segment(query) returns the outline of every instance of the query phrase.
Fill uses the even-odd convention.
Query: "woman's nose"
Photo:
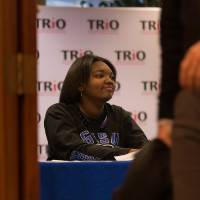
[[[114,84],[115,82],[112,77],[108,76],[106,76],[106,82],[109,82]]]

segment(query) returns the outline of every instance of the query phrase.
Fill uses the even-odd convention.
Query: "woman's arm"
[[[125,137],[124,139],[126,147],[130,147],[132,149],[139,149],[143,147],[148,141],[146,136],[145,135],[143,131],[138,125],[135,121],[136,120],[133,120],[131,116],[128,112],[124,111],[122,112],[125,112],[125,117],[123,121],[124,137]]]

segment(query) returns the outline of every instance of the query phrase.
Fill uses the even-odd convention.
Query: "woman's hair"
[[[87,84],[87,83],[89,79],[92,67],[92,66],[95,62],[99,61],[103,62],[109,66],[113,73],[116,78],[116,70],[113,64],[108,60],[104,58],[95,55],[89,54],[91,55],[85,55],[82,57],[78,58],[73,62],[68,71],[64,80],[64,82],[61,90],[60,99],[59,101],[63,103],[68,104],[79,102],[81,94],[80,95],[79,87],[83,84]]]

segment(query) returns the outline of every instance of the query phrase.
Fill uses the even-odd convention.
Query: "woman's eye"
[[[96,73],[95,76],[96,78],[100,78],[104,77],[104,74],[102,73]]]
[[[115,81],[115,79],[116,79],[114,75],[112,75],[114,74],[110,75],[110,78]]]
[[[100,72],[98,72],[94,74],[94,77],[97,78],[103,78],[107,76],[111,77],[109,78],[112,79],[114,82],[116,78],[114,74],[107,74]]]

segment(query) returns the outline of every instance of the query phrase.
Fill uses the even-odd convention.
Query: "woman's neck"
[[[106,103],[95,103],[87,100],[87,101],[82,100],[79,104],[79,107],[82,112],[87,116],[92,118],[96,118],[102,114],[104,109],[104,104]]]

